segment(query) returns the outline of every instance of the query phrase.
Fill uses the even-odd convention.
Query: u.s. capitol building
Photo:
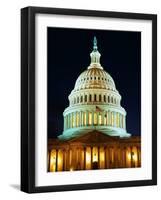
[[[94,37],[93,44],[93,50],[90,55],[92,61],[85,71],[80,74],[76,81],[75,86],[68,97],[69,101],[69,106],[63,111],[64,121],[64,132],[55,139],[48,139],[48,171],[53,172],[58,171],[100,169],[116,168],[137,167],[141,167],[141,149],[140,136],[132,136],[132,134],[128,133],[126,129],[126,111],[121,105],[121,96],[116,88],[113,78],[103,68],[100,62],[101,55],[98,50],[96,37]]]

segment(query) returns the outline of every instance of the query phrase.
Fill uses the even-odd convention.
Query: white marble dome
[[[63,114],[64,118],[64,129],[63,134],[58,137],[61,139],[67,139],[79,136],[88,132],[95,130],[97,130],[111,136],[129,137],[130,135],[126,130],[126,113],[125,109],[121,107],[121,96],[117,90],[113,79],[108,72],[104,70],[100,63],[100,59],[101,55],[97,49],[97,41],[94,37],[93,46],[93,50],[91,54],[91,62],[85,71],[80,74],[76,81],[74,88],[71,92],[68,98],[69,100],[69,106],[65,109]]]
[[[77,80],[75,84],[74,91],[76,91],[84,89],[91,89],[96,88],[101,89],[105,89],[109,90],[116,91],[115,84],[111,76],[104,70],[97,67],[93,65],[93,67],[88,69],[81,73]]]

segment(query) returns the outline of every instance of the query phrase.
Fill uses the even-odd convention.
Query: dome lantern
[[[94,67],[103,69],[100,63],[100,59],[101,55],[98,50],[97,43],[97,39],[94,35],[93,44],[93,50],[90,55],[91,59],[91,63],[89,67],[87,68],[89,69]]]

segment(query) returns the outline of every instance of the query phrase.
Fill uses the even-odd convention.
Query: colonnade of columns
[[[52,172],[61,171],[83,170],[98,169],[123,168],[140,167],[141,165],[141,156],[140,147],[134,146],[119,147],[111,146],[89,146],[85,147],[74,147],[66,149],[53,149],[48,152],[48,171]]]
[[[79,127],[84,126],[92,126],[96,125],[111,126],[126,129],[125,116],[120,113],[112,111],[76,111],[78,112],[74,112],[67,114],[64,118],[64,130],[71,128]]]

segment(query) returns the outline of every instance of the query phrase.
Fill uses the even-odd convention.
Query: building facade
[[[85,71],[81,73],[76,81],[75,86],[68,97],[69,101],[69,106],[63,111],[64,121],[64,132],[55,139],[49,139],[48,144],[48,171],[54,172],[55,171],[80,170],[98,169],[117,168],[136,167],[140,167],[141,163],[141,142],[139,136],[135,137],[126,131],[126,111],[121,105],[121,96],[117,90],[114,81],[110,75],[105,71],[100,63],[100,58],[101,56],[98,50],[97,44],[97,40],[94,36],[93,46],[93,50],[90,55],[91,59],[91,63]]]

